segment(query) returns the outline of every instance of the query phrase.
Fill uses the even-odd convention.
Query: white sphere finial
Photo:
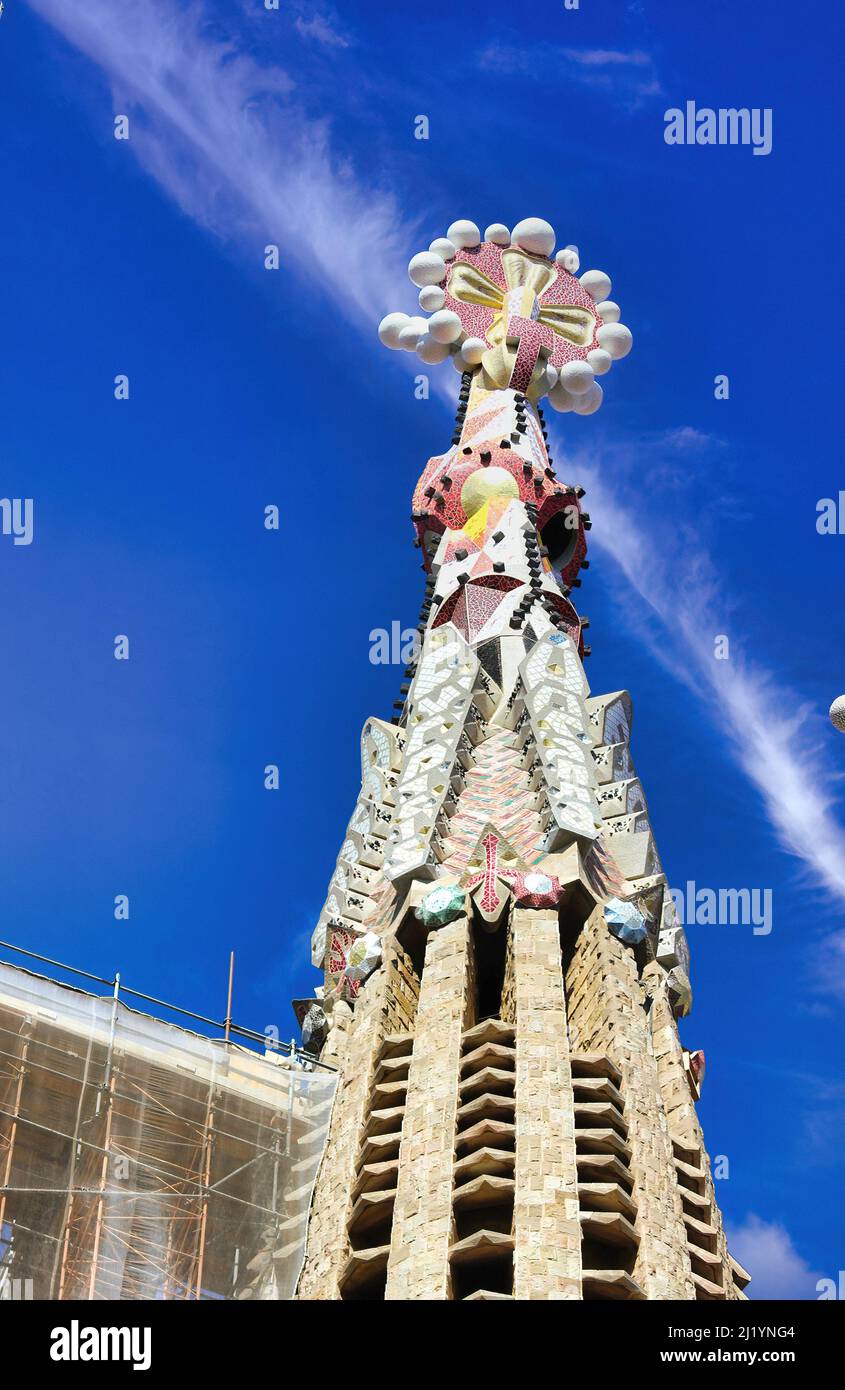
[[[512,229],[511,238],[514,245],[529,253],[550,257],[554,250],[556,239],[556,233],[549,223],[542,219],[534,217],[530,217],[522,220]]]
[[[833,701],[830,707],[829,714],[830,719],[835,728],[841,732],[845,732],[845,695],[841,695]]]

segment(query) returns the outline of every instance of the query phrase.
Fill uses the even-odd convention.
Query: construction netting
[[[0,1297],[81,1300],[116,1299],[286,1299],[292,1297],[302,1264],[308,1211],[316,1173],[324,1149],[337,1075],[281,1052],[261,1052],[194,1033],[131,1010],[115,999],[98,997],[0,962]]]

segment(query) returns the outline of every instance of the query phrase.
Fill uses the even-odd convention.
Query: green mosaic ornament
[[[440,885],[427,893],[415,910],[415,915],[425,926],[432,927],[443,926],[464,914],[466,909],[466,893],[459,885]]]

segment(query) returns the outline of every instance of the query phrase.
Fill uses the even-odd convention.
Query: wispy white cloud
[[[303,38],[313,40],[324,47],[345,48],[349,47],[350,40],[336,27],[329,23],[323,15],[316,13],[310,20],[305,20],[301,16],[296,19],[294,25],[297,31]]]
[[[817,1283],[822,1276],[809,1265],[796,1249],[788,1232],[781,1223],[765,1221],[752,1212],[741,1224],[727,1226],[728,1243],[732,1254],[753,1278],[748,1290],[750,1298],[766,1300],[810,1300],[818,1298]]]
[[[582,49],[571,47],[564,47],[559,51],[571,61],[587,67],[611,67],[615,66],[630,67],[650,67],[654,64],[651,55],[641,50],[624,51],[601,49]]]
[[[701,452],[711,447],[722,447],[722,441],[712,435],[687,425],[668,430],[658,437],[656,443],[672,451],[680,453],[696,453]]]
[[[477,63],[484,69],[510,75],[556,78],[560,83],[573,82],[616,100],[619,104],[635,110],[648,99],[660,96],[663,91],[653,56],[642,50],[616,50],[558,45],[542,42],[525,45],[518,43],[492,42],[479,53]]]
[[[225,239],[251,245],[257,263],[266,242],[279,242],[285,262],[330,297],[349,316],[369,328],[396,302],[407,301],[407,247],[412,234],[391,192],[360,178],[349,162],[333,154],[328,124],[307,119],[296,99],[295,82],[284,68],[263,65],[209,28],[198,4],[180,5],[169,0],[144,0],[143,4],[114,6],[113,0],[86,0],[85,5],[68,5],[62,0],[29,0],[31,7],[101,69],[111,87],[116,110],[133,115],[129,146],[145,168],[187,214]]]
[[[803,702],[766,667],[743,656],[738,617],[727,608],[725,595],[696,527],[681,524],[677,515],[662,517],[627,491],[614,463],[596,466],[596,451],[587,455],[577,456],[577,471],[588,486],[592,513],[597,519],[590,542],[604,551],[642,602],[638,632],[658,661],[702,703],[709,717],[724,733],[737,763],[760,793],[769,820],[783,849],[798,859],[814,880],[841,902],[845,902],[845,830],[833,811],[839,784],[823,745],[829,734],[824,712]],[[713,639],[723,633],[731,638],[730,659],[716,660]],[[674,432],[682,452],[687,446],[685,430]],[[669,435],[659,439],[657,453],[665,453]],[[840,959],[845,966],[845,939],[839,945]],[[652,537],[646,555],[642,538]],[[620,452],[618,445],[612,452],[616,463]],[[639,449],[639,469],[646,464]],[[845,969],[839,986],[845,990]]]

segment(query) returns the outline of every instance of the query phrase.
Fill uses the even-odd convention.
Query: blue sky
[[[416,306],[405,263],[458,216],[485,224],[541,215],[612,279],[635,350],[609,380],[599,415],[551,417],[553,452],[588,489],[592,566],[578,597],[591,622],[593,692],[630,688],[635,702],[634,753],[669,882],[773,890],[773,932],[754,937],[750,926],[689,926],[696,1004],[682,1037],[708,1054],[701,1115],[710,1152],[730,1159],[718,1196],[760,1294],[806,1297],[843,1266],[842,1208],[817,1196],[841,1190],[845,1109],[840,1018],[845,989],[845,742],[825,720],[829,702],[845,688],[844,537],[817,534],[816,502],[843,489],[835,303],[842,288],[841,221],[832,178],[842,140],[837,53],[843,22],[832,3],[671,4],[543,3],[524,13],[494,0],[468,18],[452,5],[246,3],[12,0],[0,22],[1,180],[0,297],[5,328],[0,493],[35,499],[34,543],[0,536],[3,756],[0,811],[4,938],[220,1016],[229,950],[237,950],[236,1015],[249,1026],[295,1031],[289,999],[314,987],[307,946],[359,783],[358,736],[367,714],[389,717],[402,672],[369,662],[371,628],[415,624],[422,584],[409,521],[411,490],[428,456],[448,446],[456,375],[433,367],[431,399],[414,399],[415,359],[380,349],[374,327],[385,311]],[[686,104],[772,108],[773,150],[665,145],[663,112]],[[281,270],[263,269],[265,244],[280,245]],[[264,790],[265,764],[281,767],[280,791]],[[130,140],[113,139],[114,115],[129,114]],[[281,507],[280,532],[263,529],[266,505]],[[117,633],[130,636],[130,661],[113,660]],[[115,374],[130,376],[130,400],[113,399]],[[730,636],[730,660],[713,659],[715,635]],[[118,893],[130,895],[130,921],[113,918]],[[713,398],[718,373],[730,376],[730,400]],[[413,139],[417,115],[429,116],[429,141]]]

